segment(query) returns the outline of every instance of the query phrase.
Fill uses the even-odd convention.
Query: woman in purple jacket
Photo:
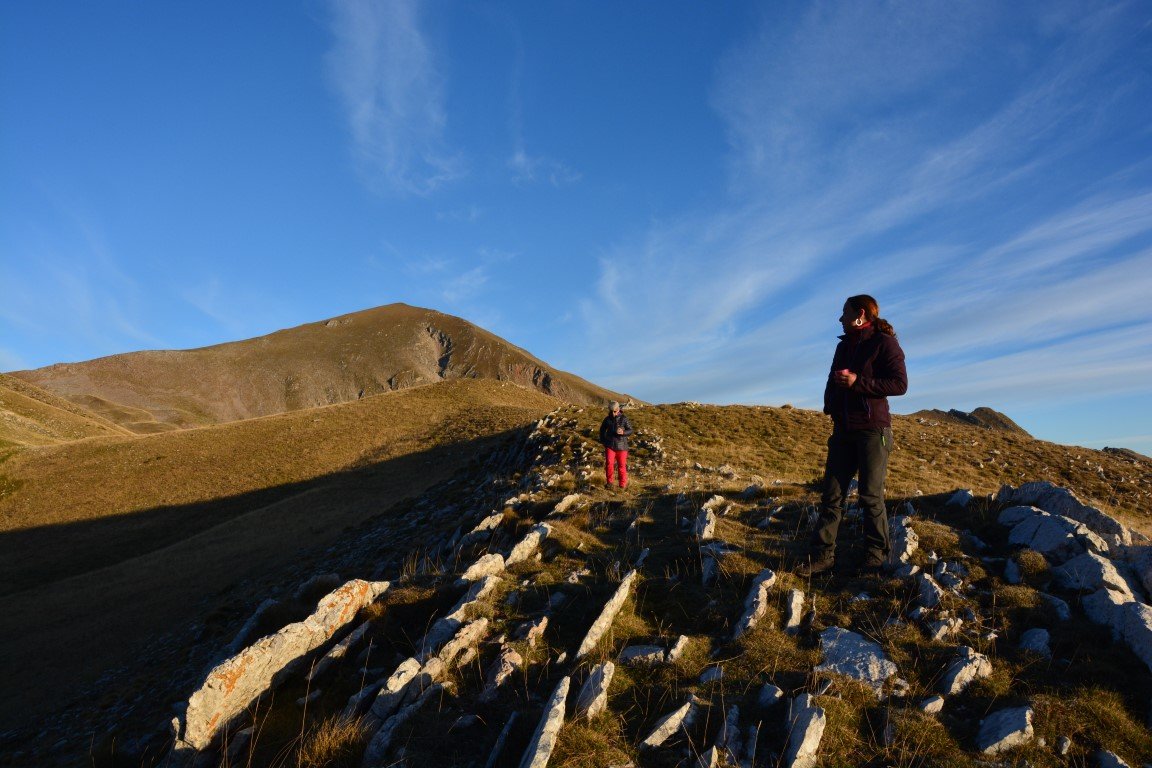
[[[878,574],[887,559],[889,542],[884,493],[888,456],[892,446],[891,419],[887,397],[903,395],[908,390],[905,357],[890,323],[880,317],[877,301],[867,294],[847,299],[840,320],[844,332],[836,349],[824,393],[824,412],[833,419],[833,431],[828,443],[828,452],[819,519],[811,540],[809,560],[796,571],[802,577],[829,571],[834,565],[836,540],[844,503],[852,477],[858,475],[859,505],[863,512],[865,547],[864,572]]]

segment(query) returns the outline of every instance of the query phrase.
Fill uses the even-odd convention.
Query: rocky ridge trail
[[[387,536],[424,536],[420,550],[367,565],[383,531],[366,531],[357,547],[331,550],[330,567],[362,578],[326,581],[329,591],[311,614],[255,640],[258,615],[207,673],[196,676],[170,735],[144,733],[125,751],[166,755],[166,764],[282,766],[290,753],[303,765],[639,766],[990,765],[1136,764],[1152,759],[1148,722],[1152,685],[1152,550],[1142,536],[1049,482],[1004,486],[993,499],[962,490],[940,497],[890,499],[892,542],[889,576],[853,576],[850,544],[860,513],[849,507],[837,570],[807,582],[795,576],[817,497],[806,483],[754,476],[735,466],[706,467],[669,448],[658,434],[640,428],[633,439],[629,491],[604,489],[593,413],[568,406],[552,413],[495,463],[502,469],[458,504],[436,509],[433,499],[422,500],[402,528],[388,528]],[[301,756],[349,722],[341,748],[309,764]]]

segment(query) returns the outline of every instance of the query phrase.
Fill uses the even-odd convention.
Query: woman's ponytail
[[[872,322],[877,329],[879,331],[894,338],[898,337],[892,325],[885,319],[877,317]]]
[[[880,332],[895,338],[896,333],[892,325],[886,320],[879,317],[879,309],[878,304],[874,298],[868,295],[857,295],[849,298],[846,303],[857,313],[863,311],[866,319]]]

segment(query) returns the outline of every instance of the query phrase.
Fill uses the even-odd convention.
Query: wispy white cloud
[[[332,26],[335,44],[328,56],[329,75],[342,103],[362,172],[370,185],[406,194],[426,195],[465,174],[461,155],[450,147],[446,138],[445,77],[435,51],[421,27],[421,3],[417,0],[393,0],[383,3],[366,0],[331,0]]]
[[[761,28],[721,63],[713,104],[728,126],[732,150],[730,196],[723,209],[688,211],[673,221],[660,221],[605,254],[595,289],[581,305],[588,346],[583,370],[592,378],[648,399],[818,404],[843,298],[863,291],[879,297],[908,351],[914,387],[898,408],[945,407],[1066,398],[1087,388],[1104,396],[1150,390],[1152,307],[1138,278],[1152,269],[1152,178],[1138,161],[1119,174],[1114,163],[1080,188],[1051,193],[1065,163],[1103,143],[1120,104],[1132,102],[1134,85],[1115,53],[1130,27],[1114,6],[1072,13],[1018,14],[1002,5],[976,2],[919,5],[821,3],[793,19],[767,11]],[[989,40],[1004,26],[1014,29],[1013,50],[989,50]]]
[[[508,160],[508,166],[512,173],[513,183],[525,185],[541,182],[557,187],[577,182],[581,179],[581,174],[563,163],[559,161],[543,156],[530,156],[521,148],[516,150]]]

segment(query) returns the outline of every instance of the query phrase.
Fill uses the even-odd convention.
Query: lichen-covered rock
[[[885,682],[899,671],[897,666],[887,658],[879,644],[873,642],[854,632],[838,627],[830,627],[820,634],[821,647],[824,660],[814,671],[819,673],[844,675],[863,682],[878,695],[882,695]]]
[[[204,750],[211,746],[218,732],[244,711],[251,702],[275,686],[292,664],[325,643],[341,628],[353,619],[359,611],[388,589],[388,582],[369,582],[357,579],[347,583],[320,600],[315,611],[304,621],[288,625],[276,633],[266,637],[214,668],[197,691],[192,694],[182,720],[180,737],[175,748],[176,753]]]
[[[1034,734],[1032,721],[1033,717],[1033,708],[1028,706],[1000,710],[990,715],[982,721],[977,738],[977,749],[986,754],[998,754],[1030,742]]]

